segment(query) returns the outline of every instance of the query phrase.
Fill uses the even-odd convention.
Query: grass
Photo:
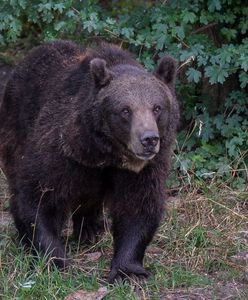
[[[16,243],[15,236],[15,230],[12,224],[2,227],[0,231],[0,299],[6,300],[13,299],[63,299],[71,293],[80,290],[95,292],[102,286],[107,287],[107,293],[104,299],[179,299],[184,296],[184,299],[226,299],[248,299],[247,287],[243,276],[246,266],[233,261],[232,257],[243,251],[247,251],[247,238],[242,233],[247,232],[248,212],[248,194],[244,192],[235,192],[226,187],[222,189],[213,186],[205,188],[200,194],[196,189],[190,192],[182,193],[175,197],[168,197],[168,212],[157,233],[152,244],[147,251],[145,259],[145,266],[153,275],[144,283],[128,283],[109,285],[107,280],[112,252],[112,237],[107,232],[97,244],[89,247],[82,246],[78,247],[77,242],[69,241],[67,251],[72,260],[73,267],[65,272],[60,272],[54,268],[48,268],[44,258],[35,259],[30,253],[25,252],[23,248]],[[2,203],[2,210],[6,210],[7,205]]]

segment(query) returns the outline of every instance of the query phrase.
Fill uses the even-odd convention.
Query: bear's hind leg
[[[20,241],[20,243],[26,247],[30,247],[31,245],[31,235],[32,234],[28,233],[25,223],[17,216],[15,217],[14,218],[15,226],[16,226],[18,234],[18,237]]]
[[[34,235],[33,244],[35,248],[36,249],[40,252],[41,252],[47,257],[49,262],[53,262],[59,269],[63,269],[67,267],[68,263],[68,262],[66,258],[66,253],[65,248],[63,244],[58,237],[58,236],[55,235],[44,226],[43,226],[42,222],[39,222],[39,224],[34,230]]]
[[[104,229],[104,224],[102,211],[103,209],[101,204],[100,203],[98,207],[91,210],[86,210],[80,206],[74,211],[72,215],[73,225],[73,233],[76,239],[83,243],[94,243],[97,241],[97,237]]]

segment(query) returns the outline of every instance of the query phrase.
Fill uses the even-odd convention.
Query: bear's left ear
[[[169,56],[164,56],[160,61],[157,67],[154,72],[154,75],[159,79],[172,88],[174,88],[176,75],[177,63],[175,59]]]
[[[95,58],[90,61],[90,68],[91,74],[92,74],[96,84],[101,86],[105,86],[106,85],[111,81],[113,77],[113,73],[106,67],[106,61],[103,59],[99,58]]]

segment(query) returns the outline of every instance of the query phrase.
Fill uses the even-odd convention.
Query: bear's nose
[[[154,148],[158,144],[159,138],[158,134],[156,132],[152,131],[147,131],[141,136],[140,140],[141,144],[146,148],[148,147],[152,147]]]

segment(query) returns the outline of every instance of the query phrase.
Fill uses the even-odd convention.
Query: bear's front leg
[[[28,246],[30,246],[35,253],[40,252],[46,256],[49,261],[54,263],[59,269],[63,269],[68,266],[68,262],[66,258],[65,247],[60,239],[60,235],[66,216],[62,201],[60,201],[61,207],[59,208],[54,205],[52,199],[54,199],[52,190],[43,194],[36,192],[30,188],[25,187],[23,185],[21,190],[15,195],[13,195],[10,201],[11,212],[14,218],[15,224],[17,228],[21,242]]]
[[[114,255],[111,265],[111,269],[108,282],[112,283],[116,280],[120,280],[126,277],[143,278],[148,276],[148,272],[143,267],[143,259],[146,247],[151,241],[160,221],[163,211],[163,202],[165,194],[163,177],[158,175],[155,168],[147,167],[138,174],[132,172],[121,170],[114,174],[114,194],[111,203],[111,211],[113,223]]]

